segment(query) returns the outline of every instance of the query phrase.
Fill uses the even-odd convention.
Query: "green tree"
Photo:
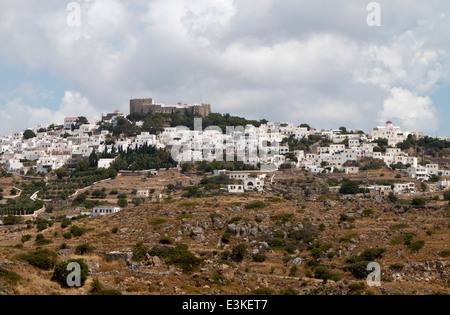
[[[240,244],[238,245],[232,249],[232,259],[236,261],[237,262],[241,262],[244,258],[246,254],[247,250],[247,245],[243,244]]]
[[[12,215],[8,215],[7,217],[2,218],[3,224],[6,225],[14,225],[23,224],[24,220],[22,217]]]
[[[348,195],[349,194],[355,194],[359,193],[359,183],[355,181],[347,180],[349,179],[344,179],[340,189],[340,193]]]
[[[90,154],[89,159],[89,161],[90,167],[96,167],[94,168],[98,167],[98,157],[95,151],[95,150]]]
[[[449,201],[450,201],[450,191],[446,191],[445,193],[444,191],[444,200]]]
[[[76,121],[76,127],[79,128],[79,126],[87,124],[89,124],[89,122],[86,117],[82,116],[80,116]]]
[[[142,243],[137,243],[133,251],[133,253],[132,260],[136,262],[140,262],[144,260],[146,256],[146,255],[149,251],[149,248],[147,247]]]
[[[28,130],[25,131],[23,135],[23,139],[27,140],[28,139],[35,138],[36,136],[36,135],[33,131],[28,129]]]
[[[60,168],[56,170],[56,174],[58,178],[59,180],[60,178],[60,180],[69,175],[67,169],[63,167],[64,168]]]
[[[128,205],[128,201],[125,199],[118,199],[118,203],[117,201],[118,206],[122,207],[122,208],[127,206]]]

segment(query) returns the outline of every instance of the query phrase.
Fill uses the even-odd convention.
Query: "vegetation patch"
[[[45,270],[51,270],[55,266],[57,254],[55,252],[47,250],[36,250],[38,251],[20,254],[13,257],[13,259],[18,261],[25,262],[40,269]]]

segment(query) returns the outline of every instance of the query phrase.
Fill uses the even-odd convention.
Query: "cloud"
[[[153,97],[157,102],[170,103],[210,102],[214,111],[283,121],[308,122],[320,128],[341,125],[368,130],[386,113],[385,104],[398,99],[391,92],[395,87],[430,100],[439,87],[450,86],[450,34],[444,31],[450,28],[450,21],[442,12],[450,12],[450,1],[436,0],[433,6],[418,0],[380,1],[382,12],[382,27],[372,29],[366,25],[367,4],[359,1],[253,0],[240,1],[232,0],[139,0],[135,1],[111,0],[79,0],[82,8],[82,27],[69,27],[66,23],[67,14],[66,3],[59,0],[49,0],[44,2],[3,0],[0,4],[0,63],[24,67],[32,74],[43,70],[67,83],[63,91],[54,91],[57,96],[68,90],[81,95],[71,103],[89,101],[88,111],[104,112],[119,109],[127,113],[130,97]],[[45,100],[33,105],[27,97],[8,97],[32,108],[47,108]],[[66,110],[65,115],[72,115],[72,108],[63,106],[51,114]],[[435,117],[439,109],[432,105],[427,107]],[[41,90],[53,90],[46,86]]]
[[[95,107],[90,104],[89,100],[81,95],[80,93],[71,91],[66,91],[64,96],[61,101],[60,107],[55,111],[45,107],[39,107],[37,108],[24,104],[23,100],[19,98],[11,99],[0,103],[0,115],[2,122],[0,125],[0,135],[4,135],[36,126],[42,124],[49,124],[53,123],[58,124],[63,124],[65,116],[84,116],[91,120],[100,119],[101,115]]]
[[[436,132],[438,129],[438,113],[432,101],[429,97],[423,97],[415,95],[410,91],[402,88],[393,88],[391,91],[391,96],[384,101],[383,108],[379,122],[383,122],[390,120],[397,122],[408,131],[417,131]]]

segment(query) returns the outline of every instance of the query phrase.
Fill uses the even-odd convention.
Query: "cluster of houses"
[[[48,125],[42,125],[32,128],[37,137],[24,139],[24,131],[0,138],[1,161],[9,172],[27,174],[31,169],[43,173],[60,168],[73,159],[88,158],[93,151],[100,152],[139,147],[146,144],[170,151],[174,159],[180,163],[203,161],[233,161],[237,158],[246,164],[260,167],[261,171],[270,172],[284,166],[303,168],[314,174],[331,173],[338,171],[348,174],[358,174],[360,170],[355,162],[364,157],[369,157],[381,160],[387,165],[404,164],[410,179],[428,180],[434,175],[450,178],[450,170],[439,169],[437,164],[421,166],[417,157],[410,156],[395,146],[412,135],[418,138],[423,137],[423,133],[415,132],[404,132],[389,121],[383,126],[378,126],[367,134],[357,130],[318,130],[307,127],[297,127],[289,123],[275,123],[269,122],[258,127],[251,125],[243,127],[228,127],[225,131],[218,127],[210,127],[203,130],[201,118],[195,120],[195,129],[191,130],[183,126],[165,129],[157,135],[144,132],[135,137],[129,138],[122,135],[113,144],[106,144],[110,135],[108,131],[98,131],[98,121],[77,126],[78,117],[67,117],[62,125],[52,128]],[[234,179],[240,180],[240,184],[228,186],[229,192],[238,192],[248,190],[262,190],[264,186],[264,175],[245,174],[227,174]],[[288,138],[300,140],[316,134],[331,144],[320,147],[320,142],[310,147],[309,153],[299,149],[292,152],[284,139]],[[118,110],[113,113],[102,115],[102,121],[106,120],[114,124],[119,117],[125,117]],[[387,139],[389,147],[384,153],[376,149],[378,145],[372,141]],[[115,159],[103,159],[99,161],[99,168],[108,168]],[[399,186],[393,189],[397,192],[413,190],[411,186]],[[449,180],[445,179],[439,183],[439,188],[444,189],[449,187]],[[385,188],[375,187],[381,190]]]

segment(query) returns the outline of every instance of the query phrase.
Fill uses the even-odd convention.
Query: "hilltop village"
[[[419,131],[403,131],[390,121],[367,132],[340,127],[334,130],[317,129],[307,124],[295,125],[288,122],[257,121],[214,113],[209,104],[157,104],[151,99],[131,100],[129,116],[115,110],[91,121],[84,117],[68,117],[62,122],[40,125],[0,138],[0,214],[1,218],[0,245],[4,250],[0,257],[0,269],[15,281],[0,278],[0,291],[6,294],[87,294],[91,293],[146,294],[426,294],[449,292],[448,244],[450,207],[450,137],[430,137]],[[77,259],[86,265],[86,286],[69,288],[55,280],[56,269],[71,259]],[[376,261],[382,263],[383,287],[368,288],[365,282],[367,263]]]

